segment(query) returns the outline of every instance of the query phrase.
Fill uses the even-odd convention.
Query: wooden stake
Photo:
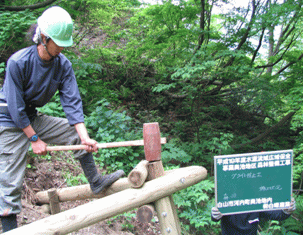
[[[197,166],[191,166],[193,167],[182,168],[162,177],[145,183],[143,187],[138,189],[127,189],[109,196],[96,200],[69,210],[56,214],[32,223],[7,232],[6,235],[18,235],[22,234],[41,235],[67,234],[98,222],[112,217],[146,204],[148,204],[170,195],[180,190],[195,184],[206,178],[207,172],[205,168]]]
[[[56,189],[51,189],[47,191],[48,194],[51,214],[56,214],[60,212],[60,208],[59,199]]]
[[[173,200],[172,195],[160,199],[154,202],[158,217],[161,227],[160,225],[161,230],[161,234],[178,235],[182,234],[181,233],[181,228],[179,219],[177,213],[176,207]],[[149,165],[149,174],[148,179],[151,180],[159,178],[163,178],[165,174],[164,169],[162,163],[162,161],[154,161],[156,162],[151,162]]]
[[[128,179],[133,188],[139,188],[143,185],[147,178],[148,174],[148,166],[149,162],[145,160],[142,160],[130,173],[129,172]]]

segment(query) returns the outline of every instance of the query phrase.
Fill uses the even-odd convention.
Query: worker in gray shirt
[[[61,52],[66,47],[71,46],[73,42],[72,38],[73,24],[70,14],[60,7],[54,6],[44,11],[37,21],[37,26],[33,40],[37,44],[23,49],[17,52],[10,57],[7,63],[4,85],[0,92],[0,211],[3,233],[17,227],[16,214],[21,212],[21,193],[26,164],[26,153],[31,144],[34,154],[45,155],[47,144],[58,144],[65,145],[82,144],[86,146],[85,150],[75,151],[74,155],[79,160],[85,175],[89,182],[93,193],[97,194],[117,180],[125,173],[121,169],[104,177],[98,174],[93,157],[91,152],[97,152],[97,142],[89,137],[87,130],[84,124],[84,118],[81,100],[74,72],[71,63]],[[53,96],[58,90],[63,109],[67,119],[38,114],[36,108],[41,107],[50,101]]]

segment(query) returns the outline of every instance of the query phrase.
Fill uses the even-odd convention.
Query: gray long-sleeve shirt
[[[84,121],[82,103],[73,69],[70,61],[61,53],[51,63],[46,63],[39,57],[36,45],[23,49],[17,52],[10,57],[7,63],[5,80],[3,87],[0,91],[0,103],[7,103],[9,114],[0,113],[0,126],[9,126],[21,128],[27,127],[30,123],[31,117],[36,116],[36,107],[42,107],[51,99],[58,89],[63,109],[70,124],[73,125]]]

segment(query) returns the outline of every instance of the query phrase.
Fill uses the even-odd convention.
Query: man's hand
[[[221,212],[219,211],[217,207],[212,207],[211,216],[216,220],[220,220],[223,216]]]
[[[284,210],[282,211],[286,214],[290,214],[294,212],[296,209],[295,200],[292,196],[291,202],[289,208],[282,209]]]
[[[88,139],[83,139],[82,142],[83,145],[86,145],[86,149],[84,149],[88,152],[97,152],[98,150],[97,145],[97,141],[93,140],[94,139],[86,138]]]
[[[39,137],[37,141],[32,141],[31,144],[32,148],[34,153],[40,155],[46,155],[47,153],[46,146],[48,145],[44,142],[43,142]],[[31,138],[32,136],[36,134],[36,133],[32,127],[31,125],[28,126],[24,128],[23,127],[23,131],[28,138]]]
[[[97,146],[97,142],[89,137],[87,130],[84,124],[85,123],[76,123],[75,126],[76,130],[80,137],[82,145],[86,145],[86,149],[84,149],[88,152],[97,152],[98,150]]]
[[[47,153],[47,149],[46,151],[47,144],[44,142],[39,138],[38,139],[36,142],[31,142],[31,145],[34,153],[40,155],[46,155]]]

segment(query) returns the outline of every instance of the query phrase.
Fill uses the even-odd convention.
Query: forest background
[[[19,0],[5,1],[1,0],[0,5],[0,76],[2,85],[4,78],[6,62],[12,53],[30,44],[29,28],[48,6],[58,5],[66,9],[71,15],[74,21],[74,45],[62,51],[72,62],[83,100],[86,124],[90,131],[90,136],[100,142],[109,142],[142,139],[142,123],[159,122],[162,137],[167,137],[168,143],[162,146],[162,159],[166,170],[187,166],[196,165],[204,166],[208,171],[207,179],[198,184],[175,194],[174,199],[177,206],[184,234],[220,234],[219,224],[210,220],[211,208],[214,204],[214,180],[213,157],[217,155],[293,149],[294,153],[293,178],[293,186],[297,209],[292,217],[283,222],[271,221],[262,223],[259,229],[260,234],[303,234],[303,128],[301,107],[303,96],[303,41],[302,35],[303,17],[303,0],[249,0],[245,6],[233,6],[233,1],[225,0],[189,0],[171,1],[163,0],[162,4],[147,5],[135,0]],[[142,147],[99,150],[95,157],[101,168],[111,172],[118,169],[124,169],[127,174],[140,160],[145,159]],[[54,116],[65,116],[57,94],[49,104],[41,108],[40,111]],[[85,178],[81,175],[70,180],[70,185],[85,183]]]

